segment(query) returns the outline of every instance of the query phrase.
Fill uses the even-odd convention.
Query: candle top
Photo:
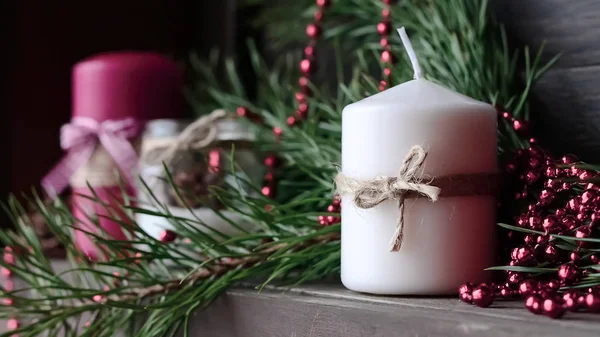
[[[369,110],[389,109],[391,107],[401,107],[403,111],[413,111],[417,113],[420,111],[427,110],[439,111],[439,113],[446,113],[448,107],[460,105],[475,107],[479,107],[483,110],[489,109],[491,112],[495,113],[494,109],[490,104],[484,103],[440,85],[424,79],[418,79],[403,83],[354,103],[347,106],[344,110],[352,110],[356,109],[364,111]]]
[[[73,116],[91,117],[99,121],[131,117],[141,120],[147,120],[161,118],[176,118],[180,116],[183,103],[182,87],[183,83],[183,71],[176,62],[159,54],[148,52],[114,52],[101,54],[85,59],[74,66],[72,75],[73,93]]]

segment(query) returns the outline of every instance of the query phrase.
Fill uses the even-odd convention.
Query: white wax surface
[[[355,206],[351,195],[342,195],[342,281],[347,288],[357,291],[380,294],[447,294],[456,293],[458,286],[467,281],[475,282],[487,278],[482,269],[494,265],[495,198],[491,196],[475,196],[442,198],[433,203],[425,199],[406,199],[404,240],[400,252],[389,252],[389,243],[396,227],[398,214],[397,201],[387,201],[369,210],[360,209]],[[379,176],[395,176],[407,152],[415,145],[422,145],[429,152],[423,173],[433,176],[475,173],[493,173],[497,171],[497,125],[495,109],[491,105],[480,102],[423,79],[417,79],[394,87],[348,106],[343,110],[342,141],[342,170],[345,175],[357,179],[369,179]]]

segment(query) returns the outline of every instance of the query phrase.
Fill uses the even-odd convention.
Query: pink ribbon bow
[[[138,162],[136,151],[128,139],[137,136],[141,128],[141,124],[132,118],[117,120],[107,120],[100,123],[91,118],[83,117],[74,117],[70,123],[65,125],[61,128],[61,146],[67,153],[61,160],[42,180],[42,186],[49,195],[53,197],[62,192],[69,184],[70,178],[78,169],[89,161],[99,143],[103,146],[119,168],[121,175],[127,184],[133,185],[133,173]]]

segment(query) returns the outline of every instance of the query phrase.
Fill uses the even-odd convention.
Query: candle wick
[[[410,40],[408,36],[404,27],[401,27],[398,31],[404,46],[411,62],[413,68],[414,74],[414,79],[418,79],[422,78],[422,74],[420,66],[416,55],[413,48]]]

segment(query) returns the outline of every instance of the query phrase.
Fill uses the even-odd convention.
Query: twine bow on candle
[[[441,189],[424,181],[422,172],[424,163],[427,156],[427,151],[421,146],[416,145],[412,148],[406,156],[400,169],[396,177],[378,177],[374,179],[366,181],[358,181],[347,177],[340,172],[335,179],[339,194],[352,193],[354,196],[354,201],[357,207],[365,209],[372,208],[387,200],[396,200],[398,204],[399,217],[396,229],[390,243],[390,251],[394,252],[400,250],[403,238],[404,220],[404,209],[405,199],[409,193],[415,193],[419,195],[425,196],[434,202],[438,199]]]
[[[85,117],[74,117],[70,123],[65,125],[61,128],[61,148],[67,152],[61,160],[43,179],[41,184],[47,194],[53,197],[60,193],[69,185],[69,181],[76,171],[90,160],[98,144],[102,145],[114,161],[126,183],[133,184],[133,173],[137,164],[137,154],[129,139],[138,136],[142,125],[133,118],[129,118],[118,120],[108,120],[101,122]]]
[[[142,155],[141,162],[148,164],[160,164],[163,162],[171,166],[182,151],[199,150],[206,148],[215,141],[218,131],[216,123],[219,120],[226,117],[227,113],[221,109],[217,109],[208,115],[201,117],[189,125],[177,136],[175,140],[165,145],[157,146],[151,148],[144,151]]]

